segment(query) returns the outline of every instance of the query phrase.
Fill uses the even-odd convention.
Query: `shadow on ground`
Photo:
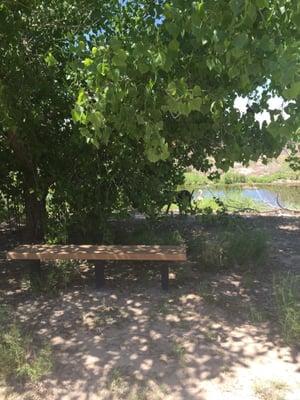
[[[171,290],[164,294],[159,287],[159,272],[154,268],[134,268],[124,264],[107,269],[108,282],[106,290],[97,293],[93,288],[92,274],[88,273],[85,280],[55,296],[34,296],[22,281],[25,266],[5,261],[3,257],[0,264],[0,300],[11,306],[23,329],[32,333],[38,339],[52,342],[55,367],[51,375],[37,385],[12,385],[6,390],[22,398],[36,398],[82,400],[105,399],[170,399],[205,400],[225,395],[228,385],[234,387],[237,376],[252,375],[247,388],[260,371],[272,368],[282,375],[294,376],[295,380],[299,379],[299,349],[286,347],[279,336],[273,308],[270,276],[277,270],[291,270],[300,274],[299,249],[299,219],[283,216],[245,217],[246,222],[271,233],[273,251],[262,271],[203,271],[197,262],[190,261],[177,270],[173,269]],[[185,235],[212,229],[187,220],[181,228]],[[0,241],[2,251],[14,245],[14,236],[7,232],[3,232]]]

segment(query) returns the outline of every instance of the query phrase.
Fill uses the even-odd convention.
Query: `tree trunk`
[[[42,243],[44,239],[44,232],[46,216],[46,205],[45,196],[38,198],[37,194],[27,187],[25,187],[24,190],[25,210],[26,224],[25,223],[24,239],[28,244],[37,243]]]
[[[46,198],[47,190],[42,195],[38,195],[37,184],[35,177],[37,176],[37,169],[31,155],[30,151],[15,130],[11,130],[7,132],[8,144],[15,154],[16,160],[20,170],[23,174],[23,191],[25,210],[26,222],[24,234],[24,240],[28,243],[41,243],[44,239],[44,229],[46,218]]]

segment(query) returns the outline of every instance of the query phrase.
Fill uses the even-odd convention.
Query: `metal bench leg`
[[[161,281],[162,289],[164,290],[168,290],[169,286],[169,269],[168,265],[161,265]]]
[[[30,266],[30,279],[31,287],[34,289],[39,289],[41,286],[41,280],[42,276],[41,271],[41,264],[40,260],[30,260],[32,261],[28,261],[28,262]]]
[[[95,275],[96,285],[96,289],[101,289],[105,284],[105,277],[104,272],[105,266],[103,261],[95,261]]]

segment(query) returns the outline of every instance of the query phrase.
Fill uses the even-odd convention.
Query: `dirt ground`
[[[275,321],[272,298],[272,273],[279,271],[292,271],[300,274],[300,219],[293,216],[283,215],[244,216],[246,222],[268,232],[270,237],[270,251],[262,269],[257,272],[237,269],[213,271],[203,270],[199,264],[191,260],[177,268],[172,268],[170,290],[166,294],[160,290],[158,267],[148,268],[133,267],[124,264],[107,268],[107,289],[98,292],[93,289],[92,273],[88,273],[70,288],[55,296],[34,296],[24,283],[25,265],[5,261],[5,251],[16,244],[17,236],[3,229],[0,236],[0,301],[11,306],[23,327],[34,334],[36,338],[50,341],[53,347],[54,371],[38,384],[3,386],[0,390],[0,399],[94,400],[123,399],[140,400],[144,399],[185,400],[300,400],[300,348],[285,346]],[[213,229],[192,222],[185,222],[185,233]],[[270,392],[257,389],[263,385],[274,388]],[[281,388],[285,388],[283,397],[279,397]]]

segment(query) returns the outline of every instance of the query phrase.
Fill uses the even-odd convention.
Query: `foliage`
[[[258,184],[265,184],[276,183],[276,181],[297,180],[299,180],[300,176],[299,172],[288,168],[283,167],[280,171],[268,175],[258,176],[248,176],[246,182]]]
[[[90,41],[78,47],[77,56],[81,58],[73,67],[72,81],[78,86],[78,96],[73,112],[73,120],[80,124],[82,136],[98,148],[105,148],[117,139],[127,146],[129,141],[140,145],[150,161],[165,160],[169,157],[177,157],[180,164],[206,170],[210,168],[211,162],[208,157],[213,156],[217,167],[226,169],[236,161],[256,160],[260,155],[275,156],[289,136],[289,126],[293,129],[298,123],[296,119],[298,103],[289,102],[288,110],[291,118],[285,121],[276,110],[272,112],[272,122],[268,128],[264,126],[260,129],[253,115],[264,108],[270,93],[282,95],[289,100],[300,96],[298,70],[299,56],[296,31],[299,15],[299,5],[297,1],[273,2],[238,1],[208,2],[188,2],[176,0],[167,2],[125,2],[120,8],[116,19],[112,19],[110,33],[101,32]],[[252,102],[246,114],[242,116],[234,109],[234,102],[237,94],[250,96]],[[261,97],[255,92],[259,84],[264,89]]]
[[[192,189],[201,187],[210,183],[211,183],[205,175],[195,171],[191,171],[193,172],[185,172],[184,175],[184,183],[180,189],[188,188],[192,188]]]
[[[229,171],[223,175],[221,179],[221,182],[224,182],[224,184],[230,184],[245,183],[246,181],[246,176],[232,171]]]
[[[28,379],[34,382],[38,381],[41,377],[50,372],[52,368],[51,351],[50,347],[43,345],[38,348],[34,343],[32,337],[28,335],[25,335],[15,321],[9,321],[8,316],[8,310],[2,307],[0,309],[0,320],[1,324],[0,333],[0,377],[4,377],[6,379],[13,378]]]
[[[253,264],[257,267],[262,265],[263,261],[265,261],[267,256],[267,242],[268,238],[263,231],[256,230],[254,231],[250,230],[248,231],[236,232],[232,232],[228,233],[228,237],[226,238],[227,246],[228,262],[236,263],[240,265],[253,265]]]
[[[243,195],[241,191],[237,190],[238,191],[227,193],[225,191],[225,196],[221,199],[215,196],[196,201],[194,204],[194,209],[196,214],[201,215],[208,215],[213,213],[220,214],[224,214],[225,212],[254,211],[264,211],[269,208],[262,203],[254,200]]]
[[[109,216],[123,213],[133,208],[155,217],[174,190],[183,183],[185,169],[191,166],[204,172],[211,172],[213,165],[226,171],[236,160],[245,163],[263,156],[276,156],[291,138],[299,125],[299,70],[298,31],[300,8],[297,0],[274,1],[270,2],[251,0],[194,1],[172,0],[109,1],[83,0],[69,1],[45,0],[14,2],[4,0],[0,7],[0,157],[1,161],[0,190],[8,199],[24,209],[27,240],[31,242],[44,240],[45,235],[50,241],[102,242]],[[271,125],[260,128],[254,114],[266,108],[270,95],[282,95],[289,102],[285,109],[291,117],[285,121],[278,111],[271,111]],[[250,97],[248,111],[241,116],[233,105],[237,95]]]
[[[283,335],[287,343],[299,343],[300,337],[300,276],[291,274],[283,275],[274,276],[273,283],[274,293],[278,311],[278,316]]]
[[[283,165],[279,171],[262,175],[245,175],[235,172],[231,170],[221,175],[220,180],[208,180],[205,174],[202,174],[198,172],[189,172],[185,173],[185,182],[182,188],[188,187],[190,189],[195,189],[200,187],[207,186],[223,187],[225,185],[231,185],[256,184],[267,184],[276,183],[276,181],[299,180],[300,176],[299,171],[294,170],[287,165]]]

